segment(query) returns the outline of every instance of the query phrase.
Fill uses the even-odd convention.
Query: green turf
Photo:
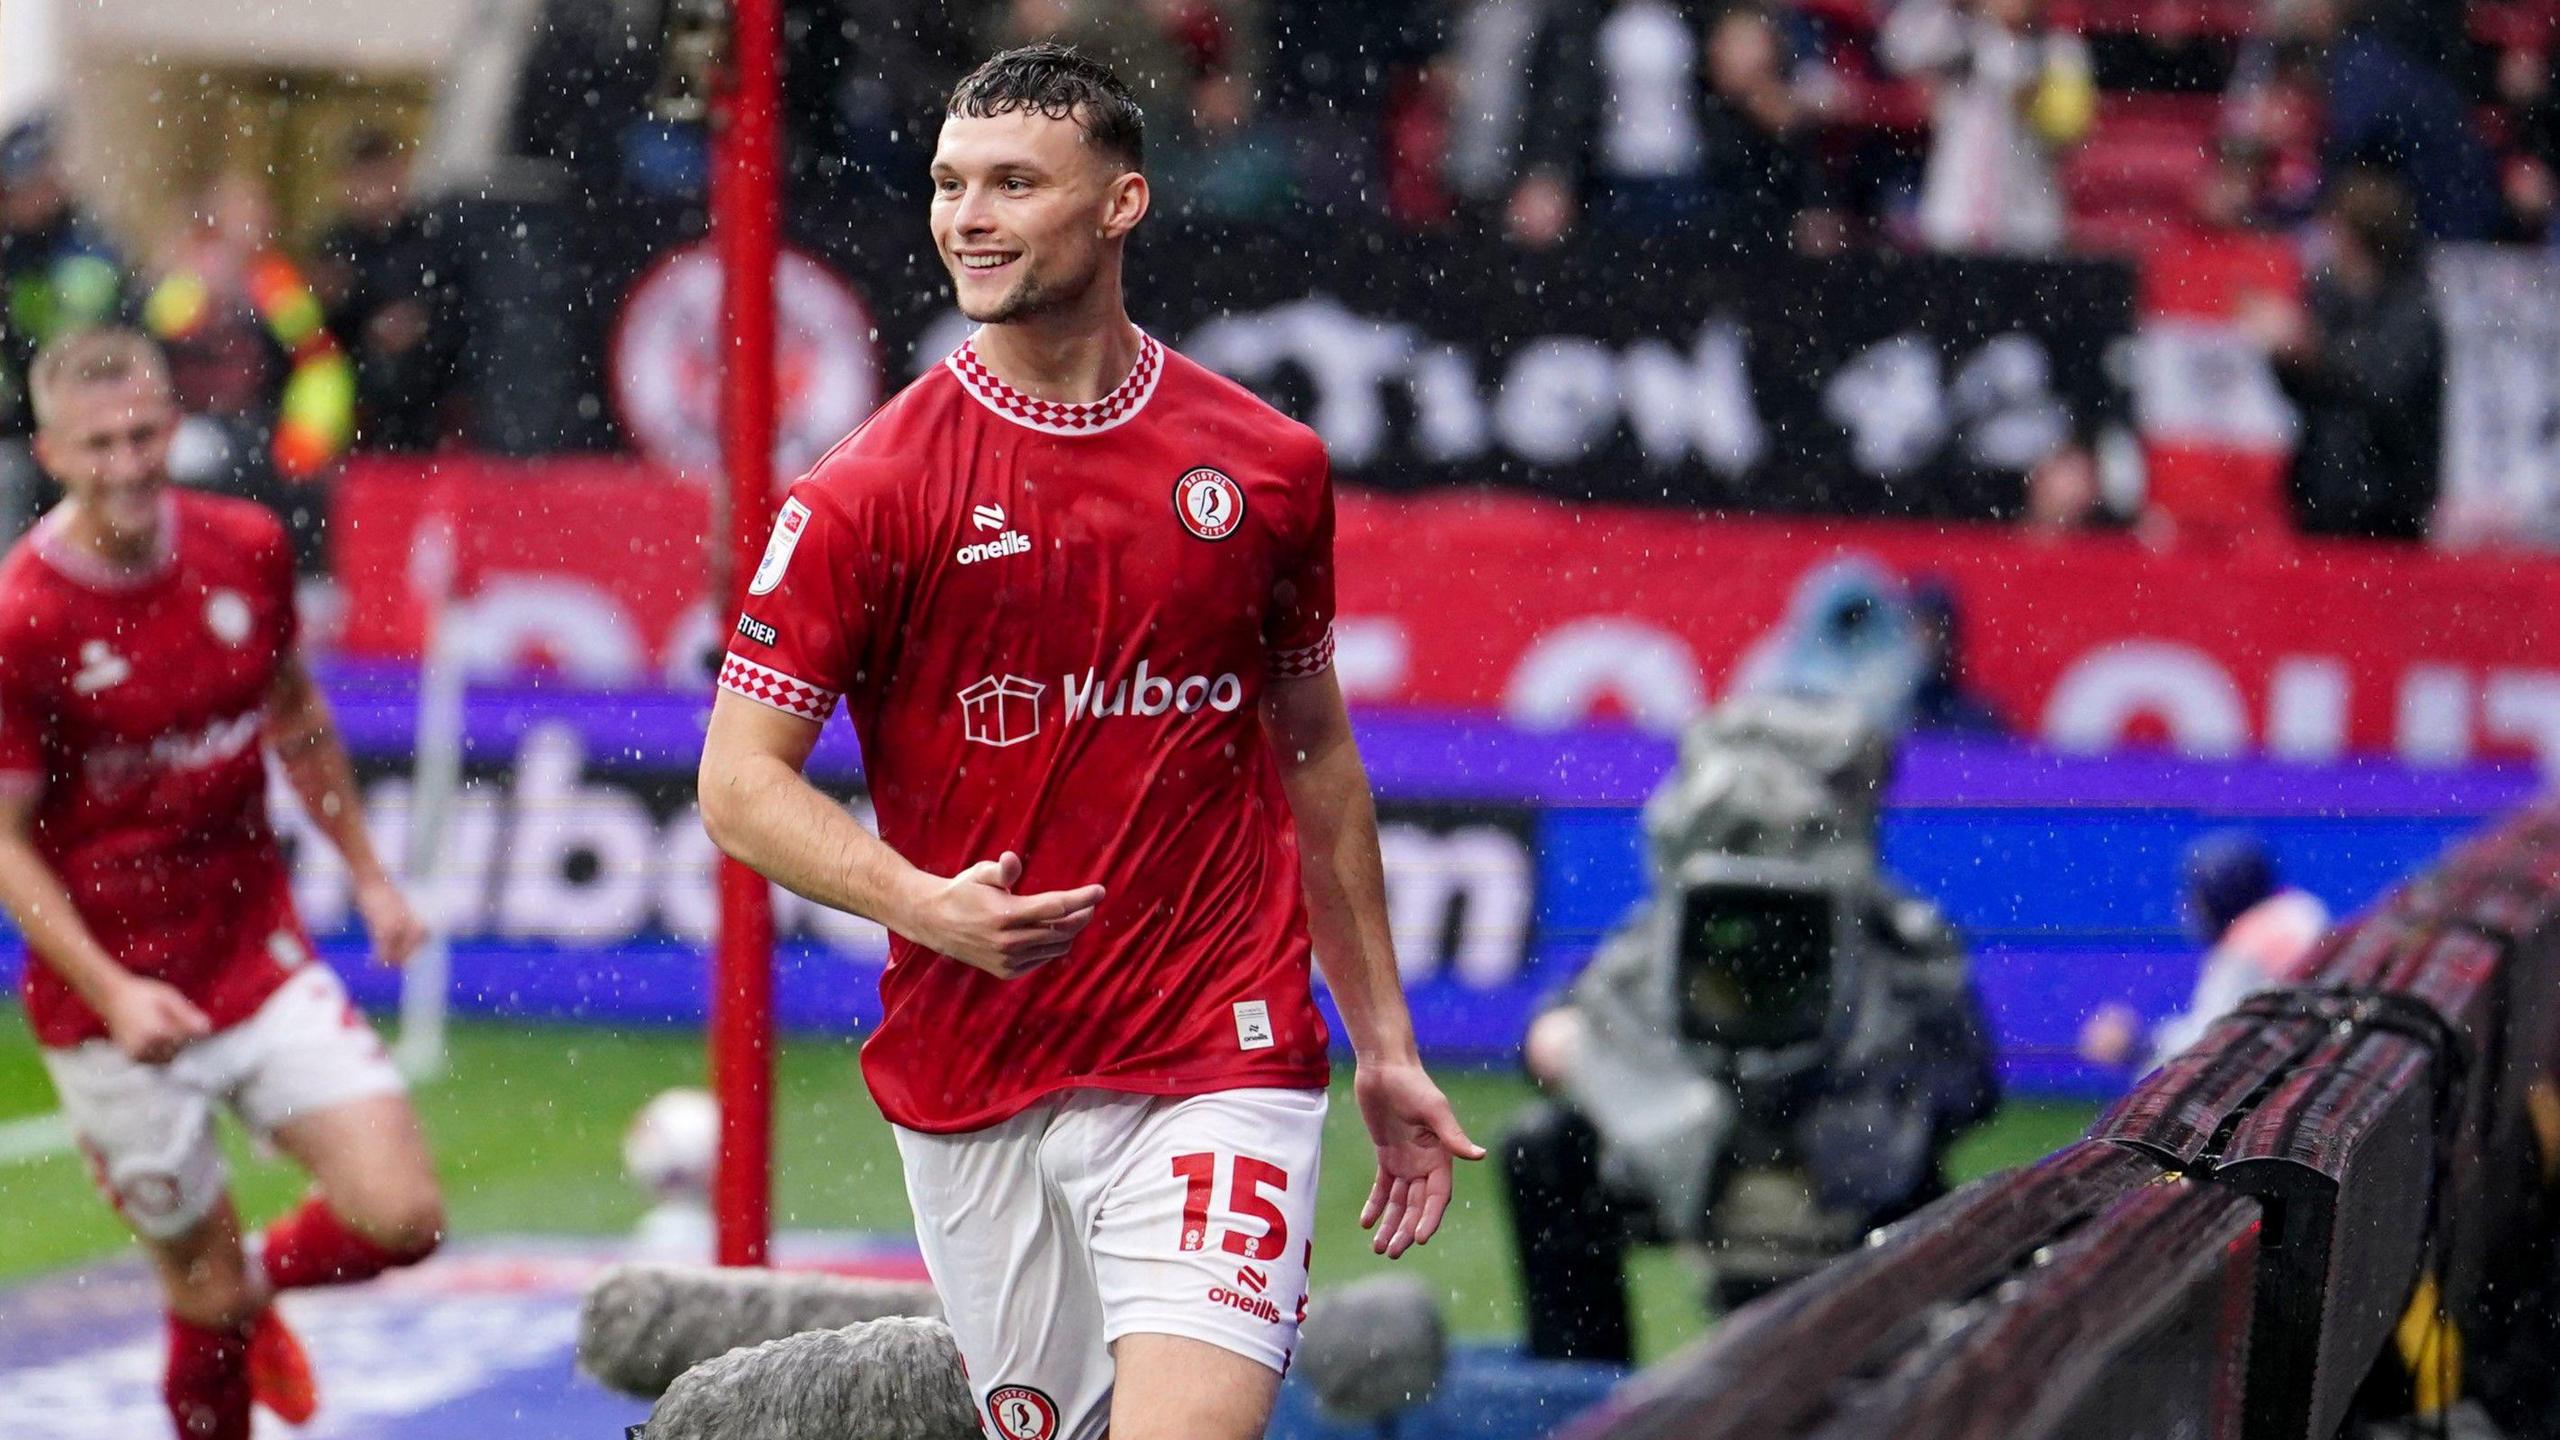
[[[642,1202],[618,1174],[620,1129],[646,1098],[671,1085],[698,1083],[703,1070],[699,1036],[668,1031],[471,1023],[455,1027],[452,1074],[419,1095],[458,1233],[620,1233],[638,1220]],[[778,1066],[779,1225],[906,1232],[910,1227],[893,1141],[854,1074],[851,1042],[801,1037],[783,1045]],[[91,1192],[77,1158],[64,1154],[0,1167],[0,1281],[111,1255],[126,1244],[120,1225]],[[1399,1261],[1447,1295],[1452,1326],[1465,1333],[1517,1333],[1517,1303],[1503,1207],[1494,1175],[1483,1165],[1462,1168],[1455,1207],[1439,1239]],[[1384,1269],[1355,1228],[1370,1176],[1367,1147],[1348,1095],[1338,1089],[1327,1131],[1315,1278],[1320,1287]],[[1959,1148],[1954,1166],[1961,1177],[2020,1163],[2068,1143],[2088,1121],[2088,1106],[2020,1103]],[[1700,1329],[1693,1284],[1673,1255],[1641,1251],[1632,1270],[1644,1352],[1659,1355]],[[0,1120],[45,1112],[53,1100],[20,1016],[0,1007]],[[1453,1072],[1440,1076],[1470,1134],[1489,1145],[1529,1089],[1509,1073]],[[252,1222],[283,1210],[301,1190],[297,1172],[251,1153],[230,1134],[238,1199]]]

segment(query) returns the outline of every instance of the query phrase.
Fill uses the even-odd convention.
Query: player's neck
[[[1137,363],[1141,343],[1139,333],[1116,304],[1099,318],[1043,319],[983,326],[970,341],[978,359],[1004,383],[1038,399],[1075,404],[1092,403],[1109,395],[1127,378]]]
[[[119,570],[143,570],[153,565],[160,558],[165,521],[156,520],[149,529],[139,532],[120,532],[107,525],[87,507],[74,502],[65,504],[63,522],[57,533],[60,541],[73,551]]]

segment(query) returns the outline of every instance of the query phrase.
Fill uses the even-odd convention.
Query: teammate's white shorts
[[[896,1130],[924,1258],[957,1340],[973,1390],[998,1440],[1093,1440],[1107,1426],[1114,1375],[1109,1344],[1132,1332],[1162,1333],[1210,1343],[1285,1373],[1303,1319],[1326,1094],[1315,1090],[1245,1089],[1188,1097],[1158,1097],[1091,1090],[1064,1091],[993,1127],[950,1136]]]
[[[264,1137],[301,1116],[405,1088],[376,1033],[353,1006],[338,975],[317,963],[299,971],[244,1021],[188,1047],[165,1066],[138,1064],[105,1039],[43,1052],[67,1122],[89,1160],[93,1177],[132,1228],[146,1238],[165,1240],[182,1235],[210,1212],[227,1186],[227,1168],[217,1142],[212,1106],[227,1102],[252,1131]]]

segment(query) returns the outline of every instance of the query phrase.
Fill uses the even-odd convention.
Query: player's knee
[[[445,1234],[446,1218],[440,1194],[431,1186],[417,1191],[369,1198],[356,1214],[342,1212],[346,1223],[398,1264],[409,1264],[425,1258],[440,1246]]]
[[[434,1190],[403,1198],[378,1219],[376,1233],[370,1238],[405,1264],[424,1259],[441,1245],[446,1231],[446,1217],[441,1198]]]

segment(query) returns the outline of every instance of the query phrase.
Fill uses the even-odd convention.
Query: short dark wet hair
[[[1004,51],[989,58],[957,83],[946,106],[946,115],[985,118],[1026,110],[1054,119],[1074,119],[1089,142],[1123,160],[1133,171],[1143,166],[1144,116],[1131,91],[1106,65],[1067,46],[1042,41]]]

